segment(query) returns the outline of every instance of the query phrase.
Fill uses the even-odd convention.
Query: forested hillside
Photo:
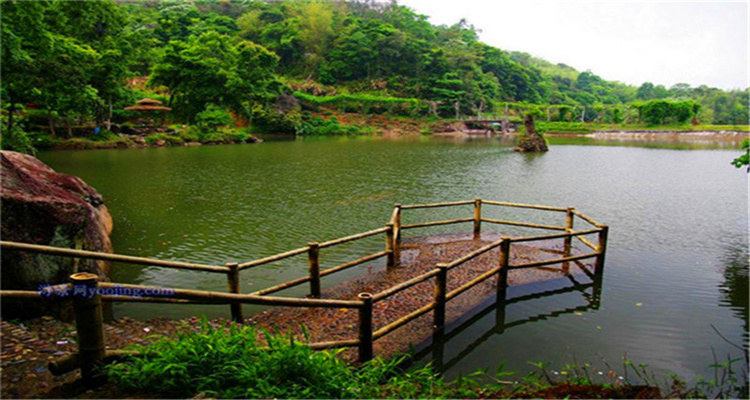
[[[314,106],[327,103],[358,112],[389,112],[396,115],[449,117],[504,111],[510,102],[570,106],[553,108],[558,119],[617,123],[623,120],[621,105],[658,99],[679,101],[658,103],[699,112],[690,118],[703,124],[748,124],[748,91],[731,91],[680,84],[667,88],[647,82],[639,87],[608,81],[588,71],[580,72],[563,64],[554,64],[523,53],[511,53],[480,42],[475,27],[462,20],[451,26],[433,26],[426,17],[394,2],[256,1],[195,0],[191,1],[2,1],[2,119],[7,132],[19,138],[26,132],[43,129],[52,135],[74,135],[76,126],[94,125],[110,127],[110,121],[123,122],[134,116],[123,109],[143,97],[157,98],[173,109],[166,119],[176,123],[200,124],[208,129],[238,118],[260,130],[292,132],[310,119],[297,105]],[[658,122],[686,122],[668,115]],[[637,111],[642,121],[642,104],[629,108]]]

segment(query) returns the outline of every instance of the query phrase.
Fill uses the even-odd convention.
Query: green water
[[[493,140],[331,138],[321,139],[270,141],[262,144],[181,148],[43,152],[38,156],[56,170],[80,176],[102,193],[114,219],[113,245],[118,253],[217,264],[246,261],[303,246],[310,241],[322,241],[379,227],[388,220],[394,203],[418,203],[479,198],[575,207],[612,227],[601,298],[597,307],[583,307],[571,312],[556,312],[588,304],[578,291],[508,306],[507,322],[542,315],[528,323],[497,331],[493,315],[478,319],[444,346],[448,375],[496,365],[506,359],[510,370],[528,370],[527,361],[549,360],[557,367],[574,359],[593,361],[603,358],[618,366],[624,353],[633,361],[649,364],[658,374],[670,371],[689,377],[709,374],[713,348],[720,357],[739,352],[713,332],[712,325],[733,343],[747,343],[748,175],[728,164],[739,151],[714,147],[629,142],[622,146],[571,138],[553,139],[550,153],[531,155],[511,152],[510,143]],[[158,268],[115,265],[112,281],[226,291],[225,276]],[[114,314],[139,318],[178,317],[202,313],[212,316],[228,316],[227,306],[171,306],[140,304],[117,304]],[[305,259],[297,257],[241,275],[243,292],[303,276],[306,270]],[[323,268],[383,249],[383,238],[377,237],[321,253]],[[469,208],[407,214],[406,223],[436,218],[471,216]],[[489,217],[532,220],[536,217],[523,211],[486,211]],[[324,287],[365,271],[357,269],[323,281]],[[284,294],[302,295],[304,288]],[[246,314],[261,310],[246,306]]]

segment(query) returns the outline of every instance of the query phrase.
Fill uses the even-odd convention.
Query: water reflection
[[[722,296],[719,304],[732,309],[737,317],[744,321],[744,329],[743,346],[746,353],[748,349],[749,329],[749,314],[750,310],[749,303],[749,273],[748,271],[750,262],[747,244],[739,241],[730,245],[725,249],[725,255],[721,258],[724,265],[723,275],[725,280],[719,285],[719,290]]]
[[[506,330],[519,326],[569,314],[580,313],[599,309],[601,302],[603,272],[594,274],[578,261],[576,264],[588,279],[589,283],[582,283],[578,280],[583,278],[566,272],[565,278],[552,281],[514,286],[509,286],[506,299],[490,299],[462,318],[449,324],[443,329],[436,329],[429,344],[425,343],[420,346],[414,356],[415,360],[431,361],[432,365],[436,372],[442,373],[449,370],[493,336],[503,334]],[[508,308],[523,303],[532,303],[536,300],[559,296],[572,293],[579,293],[584,304],[531,315],[507,321]],[[494,314],[494,321],[482,334],[463,348],[455,355],[446,360],[446,347],[454,351],[453,340],[465,334],[470,327],[481,325],[480,321]]]

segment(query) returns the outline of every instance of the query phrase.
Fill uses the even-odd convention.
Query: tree
[[[174,107],[179,115],[189,121],[193,121],[197,113],[201,112],[211,104],[232,108],[236,111],[247,113],[253,103],[267,102],[279,93],[281,85],[276,76],[275,71],[279,58],[260,45],[244,40],[234,45],[230,37],[214,32],[208,32],[197,36],[191,36],[186,43],[173,41],[167,46],[164,59],[155,65],[149,82],[154,85],[164,85],[169,89],[170,95],[169,105]]]
[[[654,125],[662,125],[672,123],[685,123],[698,114],[700,110],[700,104],[690,100],[675,101],[667,100],[653,100],[647,102],[634,104],[642,121]]]
[[[687,99],[691,97],[692,93],[692,89],[690,85],[686,83],[677,83],[669,88],[669,96],[678,99]]]
[[[318,1],[296,2],[293,13],[298,21],[299,37],[304,53],[305,74],[311,77],[316,74],[319,66],[323,61],[328,44],[333,34],[332,22],[333,20],[333,12],[331,3]]]
[[[14,118],[18,104],[32,101],[32,93],[39,91],[33,85],[38,72],[38,65],[35,60],[49,42],[48,32],[43,21],[44,13],[47,6],[45,3],[12,1],[2,3],[1,23],[0,60],[0,69],[3,78],[0,87],[2,103],[2,108],[8,110],[7,131],[12,132],[14,125]]]
[[[229,37],[215,32],[209,32],[198,36],[191,36],[187,42],[173,41],[167,46],[164,60],[154,66],[150,81],[153,85],[163,85],[169,88],[170,94],[169,105],[176,109],[177,113],[192,122],[195,115],[205,109],[207,104],[223,104],[227,94],[226,89],[228,82],[233,79],[236,67],[236,51]]]
[[[750,139],[745,138],[742,143],[741,148],[746,151],[741,155],[730,162],[737,168],[747,167],[747,172],[750,173]]]

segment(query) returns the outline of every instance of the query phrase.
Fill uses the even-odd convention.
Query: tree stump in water
[[[533,116],[527,114],[524,117],[524,122],[526,133],[521,136],[519,140],[518,146],[514,148],[515,151],[524,152],[544,152],[548,151],[548,147],[544,139],[536,131]]]

